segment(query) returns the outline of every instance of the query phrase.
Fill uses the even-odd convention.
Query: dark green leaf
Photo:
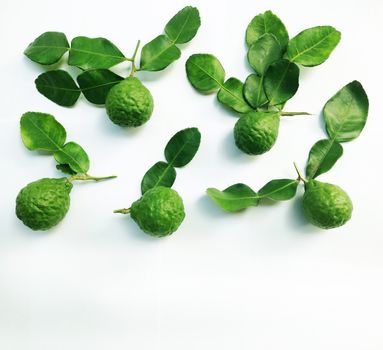
[[[244,98],[243,93],[243,83],[239,80],[235,78],[229,78],[223,85],[219,91],[217,95],[218,100],[223,104],[228,107],[239,113],[244,113],[249,112],[253,110],[249,105]]]
[[[278,41],[273,34],[265,34],[251,45],[249,49],[247,57],[249,63],[254,70],[260,75],[264,75],[270,65],[282,57],[282,50],[280,45]]]
[[[246,100],[250,105],[254,108],[260,107],[266,104],[268,101],[267,97],[264,91],[263,81],[264,77],[259,76],[255,74],[250,74],[247,78],[244,85],[243,93]]]
[[[262,14],[260,14],[254,17],[248,26],[246,32],[246,42],[249,47],[261,37],[265,34],[269,33],[274,35],[283,49],[287,46],[289,39],[288,33],[284,25],[280,19],[274,14],[270,11],[267,11]]]
[[[248,186],[242,183],[238,183],[231,186],[227,188],[223,191],[213,188],[208,188],[207,191],[208,196],[220,207],[226,211],[231,212],[236,212],[244,209],[251,206],[257,206],[259,202],[259,198],[257,194]]]
[[[189,57],[186,63],[186,71],[188,79],[194,88],[201,92],[205,93],[209,93],[217,90],[222,87],[225,77],[225,73],[224,69],[218,59],[214,56],[210,54],[194,54]]]
[[[299,85],[299,67],[295,64],[287,60],[283,59],[276,62],[271,65],[267,71],[264,80],[264,86],[265,92],[269,101],[269,105],[274,106],[285,102],[295,95]]]
[[[258,191],[259,198],[267,198],[276,201],[281,201],[290,199],[294,197],[296,193],[299,181],[294,179],[276,179],[278,180],[273,180],[269,182]]]
[[[158,162],[152,166],[146,173],[143,178],[141,184],[141,190],[142,194],[143,194],[150,189],[159,186],[171,187],[176,179],[176,171],[173,166],[165,162]]]
[[[336,141],[327,139],[324,139],[319,141],[314,144],[310,151],[308,160],[306,168],[306,175],[308,179],[313,179],[322,174],[330,170],[336,162],[343,154],[343,149],[340,143]]]
[[[339,42],[341,37],[341,33],[331,26],[318,26],[303,31],[289,41],[287,51],[288,59],[293,62],[306,66],[315,66],[324,62],[335,48]]]
[[[72,170],[68,164],[56,164],[56,169],[61,171],[66,174],[73,175],[77,174],[76,173],[76,172]]]
[[[91,38],[80,36],[73,39],[71,43],[71,48],[69,54],[68,64],[74,66],[78,67],[84,70],[104,68],[109,68],[121,62],[125,61],[125,57],[121,51],[111,42],[104,38]]]
[[[187,128],[178,132],[170,139],[165,148],[165,158],[172,166],[177,167],[182,167],[189,163],[193,158],[198,150],[200,144],[201,138],[201,134],[197,128]]]
[[[61,106],[69,107],[75,104],[79,97],[81,92],[79,88],[71,76],[66,71],[60,70],[55,70],[51,71],[48,71],[39,75],[35,82],[36,87],[39,92],[50,100]]]
[[[58,32],[45,32],[33,41],[26,49],[24,53],[29,59],[40,64],[47,65],[53,64],[59,61],[64,54],[69,48],[69,44],[66,37],[64,33]]]
[[[82,92],[87,100],[95,104],[105,104],[106,97],[111,88],[118,83],[123,80],[123,78],[107,69],[97,69],[83,72],[77,77],[77,81],[80,87]]]
[[[166,24],[165,28],[165,32],[169,39],[175,43],[185,43],[191,40],[196,34],[201,24],[198,9],[191,6],[187,6],[181,10]]]
[[[357,81],[353,81],[345,86],[334,95],[326,104],[323,110],[323,114],[326,125],[326,129],[329,137],[339,142],[345,142],[350,141],[358,137],[365,125],[368,116],[369,102],[366,93],[361,84]]]
[[[160,35],[148,43],[142,48],[140,65],[140,69],[146,71],[157,71],[162,70],[180,57],[181,53],[178,47],[169,39],[164,35]]]
[[[74,142],[69,142],[53,154],[56,161],[60,164],[67,164],[74,172],[79,173],[86,173],[89,169],[89,158],[87,154],[81,146]]]
[[[61,148],[64,144],[66,139],[66,132],[64,128],[52,115],[44,113],[34,112],[28,112],[22,115],[20,122],[21,136],[24,145],[30,150],[37,150],[54,152]]]

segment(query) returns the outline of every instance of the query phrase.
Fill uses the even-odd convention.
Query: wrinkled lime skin
[[[152,236],[159,237],[163,237],[171,234],[176,231],[181,224],[185,216],[184,207],[182,199],[176,191],[170,188],[159,186],[149,190],[138,200],[132,204],[130,213],[132,218],[144,232]]]
[[[328,229],[335,228],[343,225],[351,218],[353,207],[351,199],[344,190],[335,185],[312,180],[305,184],[305,191],[302,204],[304,213],[305,216],[310,223],[321,228]]]
[[[113,87],[109,92],[107,96],[105,105],[107,113],[111,121],[116,124],[121,126],[134,127],[140,126],[149,120],[153,111],[153,99],[149,90],[135,77],[129,77],[124,80]]]
[[[236,123],[234,129],[234,137],[236,146],[245,153],[252,155],[260,155],[270,150],[275,143],[278,135],[280,119],[279,115],[277,113],[255,112],[249,112],[240,118]]]
[[[70,205],[70,192],[73,186],[66,178],[55,179],[53,178],[44,178],[28,184],[27,186],[21,189],[16,199],[16,215],[24,224],[33,230],[48,230],[56,225],[65,217]]]

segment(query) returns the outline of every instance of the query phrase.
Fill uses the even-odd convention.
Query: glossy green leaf
[[[282,50],[280,45],[278,41],[273,34],[265,34],[251,45],[249,49],[247,57],[250,65],[260,76],[264,75],[270,65],[282,57]]]
[[[336,162],[343,154],[343,149],[340,143],[336,141],[327,139],[324,139],[319,141],[314,144],[310,151],[308,160],[306,168],[306,175],[308,179],[313,179],[322,174],[330,170]]]
[[[264,89],[267,97],[269,101],[269,105],[274,106],[285,102],[295,95],[299,85],[299,67],[295,64],[287,60],[283,59],[271,64],[265,75],[264,82]]]
[[[159,186],[171,187],[176,179],[176,171],[173,166],[165,162],[158,162],[152,166],[145,174],[142,180],[141,185],[141,190],[142,194],[143,194],[150,189]]]
[[[357,81],[353,81],[345,86],[340,90],[328,101],[324,107],[323,112],[327,132],[330,138],[340,142],[346,142],[357,138],[363,129],[367,120],[369,105],[369,103],[367,95],[361,84]]]
[[[166,24],[165,28],[165,32],[169,39],[174,43],[180,44],[181,43],[185,43],[191,40],[196,34],[199,28],[201,23],[198,9],[191,6],[187,6],[181,10]]]
[[[258,191],[259,198],[267,198],[276,201],[282,201],[290,199],[294,197],[296,193],[299,181],[295,179],[276,179],[269,182]]]
[[[181,53],[178,47],[169,39],[164,35],[160,35],[148,43],[142,48],[140,65],[140,69],[146,71],[157,71],[162,70],[180,57]]]
[[[20,124],[21,137],[24,144],[29,150],[36,150],[54,152],[60,149],[64,145],[66,138],[66,132],[64,128],[52,115],[44,113],[34,112],[27,112],[21,117]]]
[[[111,42],[107,39],[103,38],[91,38],[80,36],[73,39],[71,43],[71,48],[69,54],[68,64],[74,66],[78,67],[84,70],[104,68],[109,68],[121,62],[125,61],[125,57],[121,51]]]
[[[189,57],[186,63],[186,68],[187,78],[194,88],[201,92],[206,93],[214,92],[215,91],[222,87],[225,77],[225,73],[224,69],[218,59],[214,56],[210,54],[194,54]]]
[[[249,104],[245,101],[243,94],[243,83],[239,80],[235,78],[229,78],[222,86],[217,95],[218,100],[223,104],[237,112],[241,113],[245,113],[249,112],[253,110]]]
[[[278,41],[283,50],[287,46],[289,39],[288,33],[285,26],[279,18],[274,14],[270,11],[267,11],[262,14],[260,14],[254,17],[249,24],[246,31],[246,42],[249,47],[265,34],[273,34]]]
[[[87,154],[81,146],[74,142],[68,142],[62,147],[54,153],[54,158],[58,163],[63,165],[67,164],[74,172],[79,173],[86,173],[89,169],[89,158]]]
[[[254,108],[260,107],[266,104],[268,100],[264,90],[263,82],[264,78],[263,76],[259,76],[255,74],[250,74],[247,78],[244,84],[243,90],[243,94],[247,102]]]
[[[94,70],[85,71],[77,77],[77,81],[79,85],[82,92],[88,101],[95,104],[105,104],[106,97],[111,88],[118,83],[124,79],[122,77],[107,69],[96,69]]]
[[[71,76],[66,71],[60,70],[51,70],[53,71],[48,71],[39,75],[35,82],[36,87],[39,92],[50,100],[61,106],[69,107],[75,104],[79,97],[81,93],[79,88]]]
[[[335,48],[341,39],[341,33],[331,26],[318,26],[303,31],[289,41],[287,51],[288,59],[293,62],[306,66],[315,66],[324,62]]]
[[[72,170],[68,164],[56,164],[56,169],[61,171],[62,172],[66,174],[73,175],[77,174],[76,173],[76,172]]]
[[[201,134],[197,128],[186,128],[176,133],[169,141],[166,146],[164,151],[166,160],[170,164],[175,167],[182,167],[189,163],[194,157],[199,147],[201,139]]]
[[[69,49],[69,44],[67,39],[64,33],[58,32],[45,32],[34,40],[26,49],[23,53],[31,60],[40,64],[46,65],[50,65],[55,63],[59,61],[66,51],[67,52]]]
[[[231,186],[222,191],[215,188],[208,188],[207,191],[208,196],[220,207],[226,211],[231,212],[236,212],[244,209],[251,206],[257,206],[259,202],[259,198],[256,192],[255,192],[248,186],[242,183],[238,183]]]

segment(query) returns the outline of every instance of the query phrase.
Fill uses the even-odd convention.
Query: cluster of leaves
[[[145,71],[158,71],[164,69],[180,57],[181,53],[177,45],[190,41],[196,34],[200,25],[200,19],[198,9],[188,6],[177,13],[166,25],[164,30],[165,34],[159,35],[142,48],[139,68],[135,64],[135,59],[138,49],[139,41],[132,57],[126,57],[117,46],[107,39],[103,38],[90,38],[83,36],[76,37],[69,43],[64,33],[58,32],[45,32],[33,41],[23,53],[33,61],[43,65],[51,65],[59,62],[67,51],[68,53],[68,65],[76,67],[82,71],[77,77],[77,84],[67,71],[59,69],[43,72],[35,81],[36,87],[39,92],[52,101],[62,106],[70,106],[74,105],[82,92],[88,101],[95,104],[103,104],[110,89],[125,78],[108,69],[118,64],[127,61],[132,63],[131,75],[140,70]]]
[[[318,176],[330,170],[339,158],[342,156],[343,150],[341,143],[350,141],[358,137],[364,127],[367,120],[369,104],[367,95],[362,86],[358,81],[353,81],[345,86],[334,95],[325,105],[323,109],[323,117],[328,137],[315,143],[311,149],[309,155],[306,168],[306,179],[301,175],[297,168],[298,175],[298,179],[276,179],[269,182],[257,192],[253,190],[247,185],[240,183],[231,186],[222,191],[215,188],[211,188],[207,189],[207,193],[217,205],[226,211],[231,212],[239,211],[251,206],[257,206],[262,199],[268,199],[274,201],[279,201],[288,200],[294,197],[297,191],[298,184],[302,181],[306,182],[314,179]]]

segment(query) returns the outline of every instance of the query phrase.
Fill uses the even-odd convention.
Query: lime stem
[[[137,72],[139,70],[136,66],[135,64],[135,60],[140,44],[140,40],[138,40],[132,57],[130,60],[132,62],[131,73],[130,71],[130,76],[134,76],[135,72]]]
[[[122,209],[114,210],[113,213],[128,214],[130,213],[131,209],[132,208],[124,208]]]
[[[308,115],[312,115],[311,113],[305,112],[281,112],[281,116],[292,116],[303,115],[307,116]]]
[[[307,181],[302,175],[296,163],[294,162],[293,164],[296,171],[298,175],[298,176],[297,180],[299,181],[303,181],[305,184]]]
[[[68,178],[70,182],[71,181],[79,180],[84,181],[91,180],[95,181],[99,181],[116,178],[117,176],[112,175],[114,176],[97,177],[91,176],[87,174],[75,174],[77,175],[72,175],[72,176]]]

